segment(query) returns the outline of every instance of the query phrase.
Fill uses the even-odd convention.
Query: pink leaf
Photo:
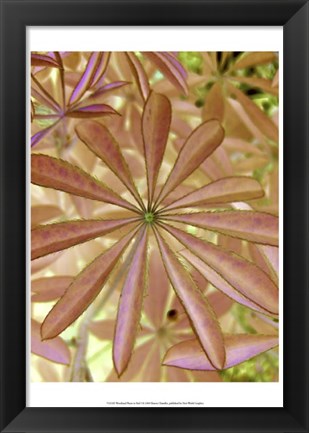
[[[88,327],[91,333],[97,338],[101,340],[112,340],[114,335],[115,321],[113,320],[100,320],[98,321],[94,321],[90,323]]]
[[[171,226],[164,225],[164,228],[193,253],[219,274],[230,285],[241,294],[271,314],[278,315],[278,289],[272,280],[259,268],[250,262],[232,252],[227,251],[218,246],[203,240],[197,238]]]
[[[36,54],[32,53],[31,56],[31,66],[36,66],[49,67],[60,68],[60,66],[56,60],[49,56],[40,54]]]
[[[250,359],[277,346],[278,344],[278,337],[274,335],[239,334],[239,335],[225,335],[226,361],[223,369],[227,369]],[[177,344],[168,350],[163,361],[163,365],[172,366],[193,370],[215,370],[200,345],[198,341],[194,339],[195,340],[188,340]]]
[[[169,210],[184,207],[190,207],[201,206],[211,204],[217,204],[243,201],[260,198],[264,196],[264,192],[260,184],[254,179],[247,177],[236,176],[234,177],[229,177],[220,179],[201,188],[197,189],[165,207],[165,210]]]
[[[220,326],[214,313],[206,299],[190,277],[189,275],[162,237],[155,231],[157,242],[161,252],[162,258],[167,274],[174,289],[177,295],[180,299],[191,321],[196,334],[200,341],[205,352],[211,360],[213,366],[219,370],[223,367],[225,360],[225,353],[223,337],[221,331]]]
[[[51,157],[46,155],[34,154],[31,158],[31,180],[34,184],[63,191],[72,194],[91,199],[110,203],[131,210],[136,211],[136,207],[123,199],[111,190],[105,185],[94,178],[79,168],[63,160]]]
[[[127,219],[111,220],[79,220],[40,226],[32,230],[31,235],[31,258],[32,260],[82,243],[100,236],[102,236],[133,222],[137,220],[136,218],[125,218]]]
[[[215,119],[219,121],[219,122],[223,122],[224,118],[225,108],[224,98],[223,98],[221,85],[217,81],[212,87],[207,95],[203,109],[202,113],[202,117],[204,121],[212,120]]]
[[[69,286],[73,281],[74,277],[68,276],[57,276],[53,277],[48,277],[36,279],[31,282],[31,293],[32,291],[31,300],[33,302],[48,302],[61,297]]]
[[[138,242],[121,294],[118,310],[113,348],[113,358],[115,368],[119,376],[123,373],[129,363],[134,346],[136,336],[140,319],[145,285],[146,262],[147,256],[147,230],[145,226],[143,233],[141,232],[140,237],[135,241]]]
[[[186,214],[166,215],[163,219],[188,224],[212,231],[218,232],[223,234],[257,243],[278,246],[279,225],[279,221],[278,217],[263,212],[247,211],[238,211],[234,210],[230,211],[226,211],[206,212]]]
[[[125,52],[126,56],[129,63],[130,68],[136,80],[140,93],[144,100],[146,100],[149,94],[150,90],[147,76],[141,63],[134,53],[129,52]]]
[[[163,187],[159,195],[161,201],[184,180],[199,167],[202,162],[220,145],[224,137],[224,131],[219,122],[215,120],[213,120],[202,123],[199,127],[195,129],[187,139],[180,151],[174,166],[171,171],[168,178]]]
[[[76,131],[79,137],[88,147],[95,154],[107,165],[128,189],[140,205],[142,205],[141,199],[138,193],[127,164],[121,152],[119,145],[106,127],[95,121],[87,120],[77,124]]]
[[[171,119],[171,106],[169,100],[163,95],[151,92],[146,102],[144,109],[142,121],[142,130],[147,171],[149,206],[152,200],[160,168],[164,154],[168,137]]]
[[[95,104],[91,105],[78,108],[74,110],[66,112],[66,117],[73,118],[95,118],[113,114],[115,114],[119,115],[119,113],[110,106],[105,104]]]
[[[36,320],[31,320],[31,352],[35,354],[43,357],[51,361],[63,364],[70,364],[70,352],[64,341],[59,337],[53,339],[48,341],[41,341],[40,330],[40,325]]]
[[[135,231],[126,235],[109,249],[99,256],[78,275],[62,297],[51,310],[43,322],[41,329],[41,334],[43,339],[51,339],[58,335],[79,317],[95,299],[102,289],[110,273],[136,233]]]

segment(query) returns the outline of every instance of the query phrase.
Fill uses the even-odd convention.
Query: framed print
[[[1,123],[2,145],[1,195],[2,199],[1,310],[1,432],[112,431],[215,431],[308,432],[308,383],[307,212],[308,126],[308,5],[307,1],[261,2],[249,1],[195,2],[89,1],[2,1]]]

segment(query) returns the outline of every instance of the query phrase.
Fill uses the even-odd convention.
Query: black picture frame
[[[1,272],[1,432],[173,432],[309,432],[308,413],[308,230],[308,77],[308,2],[303,0],[166,0],[162,1],[120,0],[65,0],[61,1],[41,0],[0,0],[1,10],[1,143]],[[25,219],[26,199],[26,150],[25,141],[26,121],[25,108],[26,26],[56,26],[120,25],[141,26],[159,25],[222,26],[284,26],[284,262],[284,408],[169,408],[26,408],[26,311],[25,307],[26,291]]]

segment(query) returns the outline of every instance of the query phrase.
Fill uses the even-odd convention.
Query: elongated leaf
[[[90,95],[88,99],[92,99],[105,95],[110,92],[132,83],[125,81],[116,81],[111,83],[110,83],[103,85],[105,86],[100,87],[91,95]]]
[[[70,364],[70,352],[64,341],[60,337],[47,341],[41,341],[40,330],[40,324],[36,321],[32,319],[31,322],[31,352],[35,354],[43,357],[55,362],[63,364]]]
[[[119,303],[113,347],[113,359],[115,368],[119,376],[123,373],[129,363],[134,346],[136,336],[140,319],[142,306],[145,283],[147,252],[147,230],[146,226],[140,236],[136,241],[138,244],[123,287]]]
[[[92,80],[90,84],[90,87],[94,87],[100,80],[106,71],[107,68],[109,63],[111,53],[109,52],[103,52],[99,58],[99,60],[96,66],[95,74],[93,75]]]
[[[163,95],[152,92],[146,102],[144,109],[142,121],[142,130],[147,173],[149,205],[151,203],[156,185],[159,171],[161,165],[165,150],[168,137],[171,120],[171,105],[168,99]]]
[[[58,206],[50,205],[36,205],[31,207],[31,226],[33,227],[43,222],[45,222],[55,218],[57,218],[63,215],[63,211]]]
[[[207,122],[202,123],[199,127],[195,129],[187,139],[180,151],[174,166],[171,171],[167,180],[163,187],[159,196],[161,201],[186,178],[197,169],[200,165],[221,143],[224,137],[224,131],[218,120],[212,120]]]
[[[254,302],[249,298],[245,296],[238,291],[229,283],[225,277],[221,275],[208,265],[202,260],[194,254],[188,250],[183,250],[180,254],[190,263],[215,287],[232,299],[238,303],[243,305],[253,310],[260,312],[264,314],[269,314],[269,312]]]
[[[203,109],[202,116],[203,120],[206,121],[215,119],[223,123],[224,117],[225,108],[224,99],[222,93],[222,89],[220,83],[215,83],[207,95]]]
[[[206,212],[187,214],[168,215],[164,216],[165,220],[169,220],[188,224],[234,237],[258,243],[276,246],[278,246],[279,226],[278,228],[279,221],[278,217],[263,212],[247,211],[233,211]]]
[[[252,86],[251,87],[260,89],[266,92],[274,95],[278,95],[278,90],[279,89],[274,86],[273,87],[272,81],[266,79],[255,77],[245,77],[239,76],[241,77],[233,77],[229,80],[232,80]]]
[[[69,286],[73,281],[75,277],[69,276],[57,276],[53,277],[47,277],[36,279],[31,282],[31,293],[32,291],[31,300],[33,302],[48,302],[61,297]]]
[[[164,229],[174,236],[187,248],[213,269],[241,294],[271,314],[278,315],[278,289],[269,276],[251,262],[248,261],[232,252],[226,251],[221,247],[197,238],[171,226],[164,225]]]
[[[72,194],[91,199],[109,203],[135,211],[136,211],[136,207],[120,197],[106,186],[79,168],[63,160],[40,154],[34,154],[31,158],[31,180],[34,184],[63,191]]]
[[[61,107],[49,93],[40,83],[32,73],[31,76],[32,80],[31,89],[31,95],[40,102],[44,105],[45,105],[52,109],[54,112],[59,113],[61,112]]]
[[[39,131],[31,137],[31,147],[33,147],[39,143],[42,139],[48,136],[57,125],[59,123],[60,119],[59,119],[55,121],[56,122],[49,127],[48,127],[40,131]]]
[[[37,54],[33,53],[31,55],[31,66],[36,66],[49,67],[60,68],[60,66],[56,60],[49,56],[41,54]]]
[[[110,106],[105,104],[92,104],[94,105],[85,106],[71,111],[67,111],[66,113],[66,117],[73,118],[95,118],[113,114],[118,114],[119,116],[119,113]]]
[[[130,68],[134,76],[140,92],[145,101],[148,97],[150,90],[148,79],[148,78],[141,63],[134,53],[129,52],[125,52],[126,56],[130,66]]]
[[[277,336],[273,335],[237,334],[239,335],[225,335],[226,359],[224,369],[232,367],[256,356],[275,347],[279,344]],[[215,370],[196,339],[192,339],[177,344],[168,350],[163,361],[163,365],[174,366],[191,370]]]
[[[243,201],[260,198],[264,196],[264,192],[259,182],[252,178],[237,176],[233,177],[228,177],[220,179],[192,192],[165,207],[165,210],[168,210],[185,207],[190,207],[201,206],[211,204],[229,203],[235,201]]]
[[[185,95],[189,94],[188,93],[188,89],[186,81],[187,74],[183,67],[177,59],[172,55],[166,52],[143,52],[144,55],[149,58],[149,60],[153,62],[167,79],[179,90]]]
[[[121,152],[119,145],[106,127],[95,121],[87,120],[77,124],[76,131],[79,137],[88,147],[95,154],[107,165],[128,189],[140,205],[143,204],[134,183],[128,166]]]
[[[276,58],[276,54],[273,52],[252,52],[247,54],[237,61],[236,62],[229,70],[230,71],[247,68],[250,67],[268,63],[273,62]]]
[[[137,220],[134,218],[125,218],[127,219],[111,220],[79,220],[40,226],[32,230],[31,235],[31,258],[32,260],[82,243],[100,236],[102,236]]]
[[[197,336],[202,345],[203,349],[210,359],[213,366],[219,370],[223,367],[225,360],[224,342],[220,327],[212,309],[206,299],[197,287],[185,269],[160,235],[155,231],[156,239],[161,252],[162,258],[167,274],[174,289],[177,295],[180,299],[191,321]]]
[[[249,98],[240,91],[240,90],[226,82],[229,93],[237,99],[244,109],[246,113],[251,119],[258,129],[267,137],[272,140],[276,142],[278,141],[278,129],[274,122],[270,118]]]
[[[102,53],[98,52],[95,52],[90,55],[88,62],[84,71],[79,81],[73,90],[69,102],[70,106],[75,103],[80,100],[80,99],[84,94],[90,87],[95,77],[97,71],[101,64],[102,57]]]
[[[78,275],[62,297],[51,310],[43,322],[41,329],[41,333],[43,340],[53,338],[58,335],[79,317],[94,300],[101,290],[111,272],[122,254],[136,233],[135,231],[126,235],[109,249],[99,256]]]

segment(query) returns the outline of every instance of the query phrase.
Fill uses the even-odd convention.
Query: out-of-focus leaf
[[[31,66],[36,66],[49,67],[60,68],[60,66],[56,60],[51,57],[47,55],[31,53]]]
[[[207,299],[214,311],[217,317],[221,317],[222,316],[229,311],[233,304],[233,302],[229,297],[218,291],[214,292],[213,292],[208,295],[207,294]]]
[[[62,298],[56,303],[43,322],[41,329],[41,334],[43,339],[50,339],[56,337],[80,316],[98,295],[118,260],[136,233],[136,230],[126,235],[109,249],[99,256],[78,275],[69,287]]]
[[[32,73],[31,77],[32,78],[31,91],[31,95],[40,102],[44,105],[45,105],[55,112],[61,113],[61,108],[60,106],[55,100],[40,83]]]
[[[63,211],[58,206],[50,205],[36,205],[31,207],[31,226],[33,227],[41,223],[48,221],[52,219],[57,218],[63,215]]]
[[[231,80],[246,84],[253,88],[257,88],[263,90],[263,91],[274,95],[278,95],[278,88],[274,87],[272,83],[272,81],[266,79],[254,77],[232,77]]]
[[[113,356],[114,366],[119,376],[123,373],[129,363],[134,346],[136,336],[140,319],[142,306],[145,283],[146,264],[147,254],[147,227],[136,240],[138,243],[122,290],[119,303],[114,340],[113,347]]]
[[[187,75],[186,71],[180,63],[172,54],[165,52],[143,52],[144,55],[149,58],[149,60],[153,62],[168,80],[179,90],[185,95],[189,94],[188,93],[188,89],[186,81]]]
[[[226,359],[224,369],[226,369],[250,359],[277,346],[278,344],[278,337],[274,335],[239,334],[239,335],[225,335]],[[202,349],[198,341],[194,339],[195,340],[188,340],[177,344],[168,350],[163,361],[163,365],[173,366],[193,370],[214,370],[213,366]]]
[[[234,237],[266,245],[278,246],[279,226],[278,228],[279,221],[278,217],[263,212],[247,211],[240,211],[234,210],[232,211],[202,212],[188,214],[166,215],[164,219],[188,224]]]
[[[125,218],[127,219],[111,220],[80,220],[39,226],[32,230],[31,235],[31,258],[32,260],[82,243],[100,236],[102,236],[133,222],[136,221],[136,218]]]
[[[222,369],[225,361],[225,353],[223,336],[217,319],[212,309],[203,295],[197,287],[175,255],[168,246],[159,233],[155,231],[157,242],[161,252],[162,258],[167,274],[176,293],[188,314],[197,336],[202,345],[203,349],[210,359],[213,366],[218,369]]]
[[[278,70],[275,75],[272,82],[272,87],[277,87],[279,84],[279,70]]]
[[[34,147],[40,141],[50,133],[56,126],[59,122],[60,120],[58,119],[50,126],[46,128],[39,131],[31,137],[31,147]]]
[[[213,120],[202,123],[199,127],[195,129],[187,139],[180,151],[174,166],[171,171],[168,178],[163,187],[159,196],[161,200],[164,198],[184,180],[199,167],[202,162],[220,145],[224,137],[224,131],[218,120]]]
[[[273,52],[252,52],[247,54],[237,61],[235,63],[230,69],[230,71],[247,68],[250,67],[268,63],[273,62],[276,58],[276,54]]]
[[[244,296],[271,314],[278,315],[278,289],[272,280],[262,270],[252,263],[237,255],[232,252],[229,252],[218,246],[203,240],[197,238],[171,226],[164,225],[164,229],[174,236],[187,248],[194,254],[211,267],[233,287]],[[209,277],[204,276],[210,281]]]
[[[194,191],[166,206],[165,210],[169,210],[179,208],[201,206],[211,204],[229,203],[235,201],[243,201],[260,198],[264,196],[264,192],[259,182],[254,179],[247,177],[236,176],[234,177],[229,177],[220,179]]]
[[[64,341],[59,337],[53,339],[48,341],[41,341],[40,330],[40,324],[36,321],[32,319],[31,322],[31,352],[42,357],[46,358],[51,361],[63,364],[70,364],[70,352]]]
[[[78,136],[88,147],[95,154],[107,165],[128,189],[135,198],[139,204],[143,203],[138,193],[127,164],[121,152],[119,145],[106,127],[95,121],[89,120],[85,120],[77,125],[76,130]]]
[[[61,297],[69,286],[73,281],[75,277],[69,276],[57,276],[53,277],[48,277],[36,279],[31,282],[31,293],[32,291],[31,300],[33,302],[48,302]]]
[[[81,107],[71,111],[67,111],[66,113],[66,117],[73,118],[95,118],[113,114],[115,114],[119,115],[119,113],[110,106],[105,104],[95,104],[87,106]]]
[[[134,53],[129,52],[125,52],[126,56],[129,63],[130,68],[135,78],[140,92],[145,101],[148,97],[150,91],[148,79],[143,67],[141,63]]]
[[[102,201],[126,208],[130,210],[136,211],[136,207],[123,199],[111,190],[108,187],[79,168],[63,160],[40,154],[34,154],[31,158],[31,179],[32,183],[49,188],[57,189],[65,192],[94,200]]]
[[[149,204],[151,203],[156,185],[158,175],[164,154],[168,137],[171,120],[171,106],[169,100],[163,95],[151,92],[146,102],[143,113],[142,122],[142,129],[144,146],[144,150],[147,170],[147,175],[149,194]]]
[[[204,121],[207,121],[215,119],[222,123],[224,119],[224,98],[223,98],[221,85],[219,83],[215,83],[212,87],[208,94],[203,108],[202,117]]]
[[[97,338],[101,340],[112,340],[114,335],[115,321],[113,320],[101,320],[99,321],[94,321],[90,323],[88,327],[91,333]]]

